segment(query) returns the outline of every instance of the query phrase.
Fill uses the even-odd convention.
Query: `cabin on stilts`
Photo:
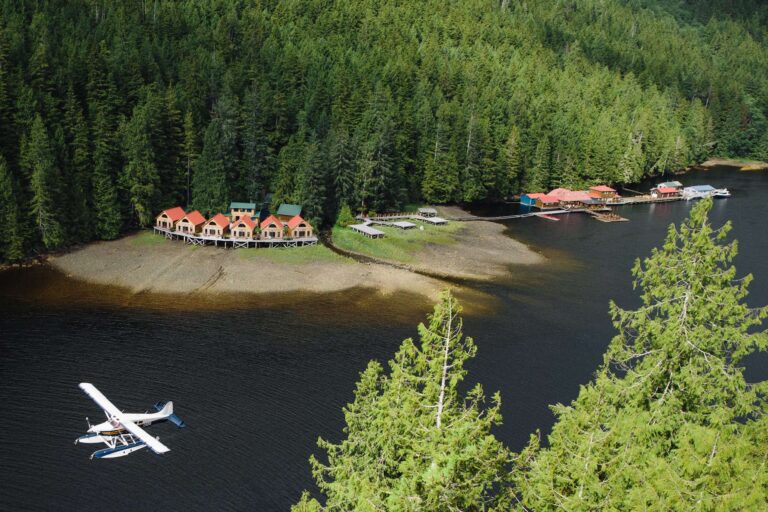
[[[255,234],[258,232],[257,224],[249,215],[243,215],[232,222],[230,226],[231,237],[239,239],[253,239]]]
[[[284,234],[284,225],[278,218],[273,215],[271,215],[261,222],[260,229],[260,239],[265,240],[279,240],[283,238]]]
[[[162,211],[156,218],[156,227],[169,230],[173,230],[176,228],[176,224],[185,216],[185,211],[179,206]]]
[[[303,219],[300,215],[296,215],[287,222],[288,237],[299,238],[309,237],[313,236],[313,229],[311,225]]]
[[[177,224],[176,230],[183,233],[192,234],[198,234],[201,232],[206,220],[199,211],[196,210],[189,213],[179,220]]]
[[[203,235],[211,237],[223,237],[225,233],[229,233],[230,222],[229,218],[222,214],[218,213],[206,222],[203,228]]]
[[[250,202],[231,202],[229,209],[230,216],[233,221],[245,216],[252,218],[258,214],[256,203]]]

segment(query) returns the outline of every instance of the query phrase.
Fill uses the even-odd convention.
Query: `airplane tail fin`
[[[167,420],[174,424],[178,427],[181,428],[186,426],[185,422],[179,417],[173,413],[173,402],[170,401],[163,405],[160,401],[155,405],[155,409],[159,412],[167,416]]]

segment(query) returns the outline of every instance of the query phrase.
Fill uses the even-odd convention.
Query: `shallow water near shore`
[[[352,399],[355,381],[370,359],[387,360],[405,337],[416,335],[416,325],[432,307],[425,297],[400,293],[383,296],[365,288],[330,294],[288,294],[273,296],[132,295],[123,290],[84,284],[44,267],[0,273],[0,477],[0,510],[74,510],[103,506],[113,510],[287,510],[305,488],[313,488],[308,459],[319,436],[338,441],[343,425],[342,407]],[[634,260],[660,244],[670,223],[684,220],[693,203],[679,202],[622,207],[618,212],[631,222],[603,224],[578,213],[564,216],[557,222],[534,218],[506,221],[509,235],[526,242],[551,259],[547,264],[511,267],[508,279],[468,285],[460,294],[467,307],[464,331],[478,343],[478,356],[469,366],[469,383],[481,382],[488,394],[501,391],[505,423],[495,433],[514,450],[520,450],[536,427],[548,431],[553,420],[547,404],[572,400],[600,362],[603,351],[614,333],[607,313],[610,298],[626,309],[638,305],[629,270]],[[736,264],[740,275],[754,273],[749,304],[768,305],[768,236],[764,216],[768,211],[768,173],[740,173],[732,169],[719,168],[681,176],[681,181],[729,187],[734,197],[715,202],[711,216],[716,226],[731,218],[741,249]],[[190,427],[181,431],[167,424],[150,428],[173,451],[162,457],[145,452],[110,461],[89,461],[91,447],[71,444],[86,429],[84,418],[101,419],[97,407],[76,387],[80,381],[92,382],[123,410],[141,412],[159,400],[173,400],[178,414]],[[747,362],[750,380],[768,378],[768,358],[758,355]]]

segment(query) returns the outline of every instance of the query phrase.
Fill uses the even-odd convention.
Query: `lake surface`
[[[339,440],[343,423],[341,408],[351,400],[356,378],[370,359],[388,359],[432,307],[421,298],[402,294],[383,298],[364,290],[324,295],[299,295],[264,298],[233,297],[215,301],[169,296],[133,296],[109,288],[83,285],[46,268],[0,273],[0,510],[70,510],[103,507],[111,510],[287,510],[305,488],[314,488],[307,460],[318,436]],[[509,233],[537,248],[551,259],[545,266],[512,268],[508,281],[474,286],[493,300],[465,318],[465,332],[475,338],[479,355],[469,366],[469,382],[482,382],[487,394],[501,391],[504,420],[496,435],[516,451],[538,427],[546,432],[554,421],[547,404],[572,400],[600,363],[603,351],[614,333],[607,311],[610,298],[626,309],[638,305],[629,272],[634,260],[662,242],[668,225],[686,218],[691,202],[621,207],[630,222],[604,224],[577,213],[556,222],[535,218],[508,221]],[[768,303],[768,230],[765,226],[768,198],[768,173],[742,173],[723,168],[687,174],[680,181],[729,187],[734,197],[716,201],[711,216],[716,226],[731,218],[739,243],[738,274],[754,273],[749,303],[756,306]],[[96,384],[118,407],[130,412],[142,412],[159,400],[174,400],[176,411],[190,426],[182,431],[165,424],[150,428],[173,450],[162,458],[144,450],[120,460],[89,461],[94,445],[72,445],[86,427],[85,416],[101,421],[100,411],[76,386],[82,380]],[[750,379],[768,379],[768,358],[760,356],[747,361]]]

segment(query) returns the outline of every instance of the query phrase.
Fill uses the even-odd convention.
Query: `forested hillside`
[[[386,1],[364,0],[223,0],[167,1],[93,0],[47,1],[0,0],[0,255],[10,261],[35,252],[93,239],[111,239],[127,228],[147,225],[159,209],[181,203],[207,213],[225,208],[231,200],[251,200],[271,190],[274,202],[298,202],[315,222],[332,220],[343,202],[355,209],[393,209],[410,200],[444,202],[494,199],[520,191],[599,182],[628,183],[650,174],[679,169],[713,154],[768,157],[766,118],[768,106],[766,31],[768,8],[759,1],[541,0]]]

